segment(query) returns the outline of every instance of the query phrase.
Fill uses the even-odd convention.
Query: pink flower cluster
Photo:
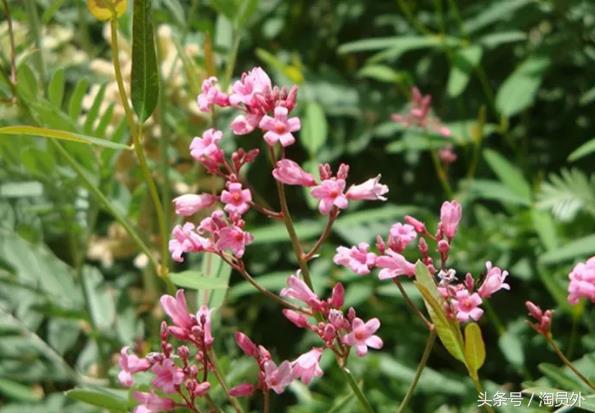
[[[529,323],[534,330],[543,335],[547,337],[550,333],[553,311],[549,309],[543,312],[541,308],[530,301],[526,301],[525,304],[530,316],[537,322],[533,323]]]
[[[439,119],[431,115],[431,95],[423,95],[417,87],[412,87],[411,92],[411,106],[408,113],[404,114],[393,114],[391,117],[394,122],[404,125],[406,127],[417,127],[430,130],[439,134],[445,137],[451,137],[451,132],[447,127],[443,125]]]
[[[119,363],[120,371],[118,378],[121,384],[127,387],[134,386],[134,374],[151,371],[154,375],[150,392],[133,392],[135,398],[140,404],[135,408],[134,413],[153,413],[172,410],[178,407],[187,407],[192,410],[196,399],[207,394],[210,387],[207,377],[212,367],[208,354],[214,340],[211,333],[211,319],[210,310],[203,305],[196,314],[189,314],[184,293],[181,289],[174,297],[167,295],[161,296],[161,306],[172,321],[172,326],[163,321],[161,328],[161,352],[150,353],[143,359],[134,354],[129,354],[129,347],[125,347],[121,350]],[[170,335],[185,343],[175,348],[169,341]]]
[[[483,310],[479,307],[483,301],[501,289],[511,289],[505,280],[509,272],[493,266],[489,260],[486,264],[487,272],[482,283],[476,288],[474,279],[471,274],[467,274],[463,282],[457,282],[456,272],[446,266],[452,242],[457,232],[462,215],[461,205],[455,201],[443,203],[440,213],[440,220],[435,234],[431,234],[424,223],[411,216],[405,216],[406,223],[395,223],[390,229],[387,240],[378,235],[376,244],[379,254],[370,251],[367,242],[349,248],[341,246],[337,248],[334,262],[347,268],[359,275],[366,275],[376,268],[380,270],[378,276],[380,280],[393,279],[400,276],[415,277],[415,264],[407,260],[403,254],[404,250],[417,239],[421,262],[425,264],[429,271],[437,277],[437,286],[445,300],[447,313],[461,322],[472,320],[477,321],[483,314]],[[440,257],[439,270],[434,264],[434,260],[430,255],[428,240],[436,245],[436,251]]]
[[[595,256],[590,258],[584,263],[577,263],[569,275],[568,298],[569,303],[574,304],[578,303],[579,299],[584,298],[594,303],[595,303]]]
[[[278,394],[283,393],[285,389],[293,380],[297,379],[301,380],[304,384],[309,384],[314,377],[321,377],[323,372],[319,364],[323,349],[314,347],[309,351],[301,355],[293,361],[289,361],[285,360],[278,365],[273,361],[270,353],[264,346],[253,343],[251,339],[241,332],[236,332],[235,337],[236,343],[247,356],[254,358],[259,368],[258,380],[256,384],[244,383],[237,385],[230,390],[230,394],[237,397],[251,396],[257,390],[264,392],[271,390]]]

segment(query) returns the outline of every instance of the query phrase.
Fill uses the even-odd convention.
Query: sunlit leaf
[[[21,135],[34,136],[60,140],[96,145],[107,148],[116,149],[131,149],[127,146],[122,144],[93,137],[65,131],[45,128],[22,125],[13,126],[0,127],[0,134],[5,135]]]

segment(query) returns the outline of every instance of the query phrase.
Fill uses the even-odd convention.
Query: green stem
[[[411,383],[403,400],[399,406],[397,413],[401,413],[404,412],[406,407],[410,401],[413,395],[415,389],[418,383],[422,373],[426,365],[434,345],[436,337],[436,332],[434,328],[432,328],[428,337],[424,350],[422,357],[417,367],[416,373]]]
[[[484,391],[476,371],[474,372],[469,371],[469,375],[475,387],[478,394],[484,393]],[[485,410],[489,413],[495,413],[495,410],[489,405],[484,405]]]
[[[46,77],[46,68],[43,57],[41,35],[40,29],[42,26],[39,19],[36,2],[32,0],[26,0],[26,6],[28,17],[30,32],[33,38],[37,52],[34,57],[40,77],[42,88],[45,83]]]
[[[263,413],[269,413],[270,409],[270,391],[268,390],[264,391],[263,392],[264,403],[263,409]]]
[[[448,181],[448,178],[446,172],[443,167],[440,161],[437,150],[430,148],[430,151],[436,174],[448,199],[453,199],[453,194],[452,189]]]
[[[238,32],[234,28],[232,35],[232,45],[227,56],[227,61],[225,73],[222,83],[222,88],[225,90],[229,85],[231,81],[233,74],[237,57],[240,41],[240,36]]]
[[[422,321],[430,332],[434,330],[434,326],[424,315],[410,298],[406,292],[404,288],[400,282],[397,278],[392,278],[393,282],[399,290],[405,301],[410,308]]]
[[[595,390],[595,384],[593,383],[577,369],[569,359],[564,355],[555,342],[552,338],[551,333],[547,335],[544,335],[548,343],[551,347],[555,353],[568,368],[574,372],[577,377],[593,390]]]
[[[347,381],[348,384],[359,401],[362,408],[366,413],[375,413],[370,403],[356,382],[350,371],[347,367],[339,365],[339,369],[342,373]]]
[[[16,88],[17,79],[16,70],[16,52],[12,22],[12,20],[9,6],[8,5],[7,0],[3,0],[4,11],[6,20],[7,20],[9,40],[10,50],[9,61],[10,59],[10,67],[11,71],[9,84],[13,95],[13,100],[17,101],[16,100],[17,93]]]
[[[212,348],[208,354],[210,363],[213,367],[213,372],[217,380],[221,386],[228,399],[236,412],[237,413],[245,413],[242,407],[236,398],[230,395],[229,389],[221,372],[218,367],[217,358],[216,354]]]

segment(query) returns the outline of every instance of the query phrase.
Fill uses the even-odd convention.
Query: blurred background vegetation
[[[387,204],[354,205],[338,221],[334,233],[312,268],[318,292],[340,280],[347,285],[347,302],[364,315],[381,317],[385,348],[351,364],[378,412],[394,411],[412,379],[427,334],[392,285],[380,283],[375,276],[359,278],[331,264],[335,246],[372,241],[407,213],[435,222],[439,205],[447,198],[432,166],[431,152],[452,144],[458,159],[446,169],[455,197],[463,203],[464,221],[454,246],[453,264],[460,275],[481,273],[487,260],[510,271],[512,292],[496,295],[481,323],[489,359],[480,373],[490,391],[517,391],[534,385],[573,390],[582,388],[524,321],[526,298],[556,310],[553,331],[564,351],[589,375],[595,375],[595,321],[589,305],[569,306],[566,300],[567,274],[574,263],[595,253],[595,180],[593,176],[595,87],[595,3],[589,0],[423,0],[369,1],[359,0],[153,0],[161,82],[159,106],[145,128],[145,147],[172,227],[176,221],[169,207],[172,198],[182,193],[218,189],[222,183],[204,174],[192,161],[187,150],[190,140],[209,126],[210,119],[199,112],[195,102],[203,78],[212,73],[226,80],[260,64],[279,84],[300,86],[298,111],[304,125],[291,155],[312,170],[318,162],[351,163],[351,180],[358,182],[380,173],[391,189]],[[115,387],[115,355],[124,344],[146,351],[156,347],[161,314],[157,299],[164,287],[110,209],[88,189],[91,183],[102,190],[118,213],[125,216],[151,245],[158,245],[159,233],[152,205],[132,152],[30,137],[1,135],[0,146],[0,412],[93,412],[102,410],[64,397],[64,391],[82,383]],[[122,143],[130,141],[114,81],[107,28],[90,15],[83,0],[7,0],[0,12],[0,126],[23,124],[61,129]],[[240,357],[231,337],[240,328],[282,358],[292,358],[316,342],[316,338],[296,329],[283,318],[278,308],[216,262],[192,255],[176,271],[189,269],[229,280],[229,289],[195,293],[198,301],[217,307],[216,344],[232,385],[253,373],[251,362]],[[476,411],[476,393],[461,366],[437,345],[410,407],[411,412]],[[251,272],[267,287],[277,292],[296,268],[284,228],[249,213],[247,225],[256,238],[246,253]],[[273,410],[298,413],[359,411],[331,360],[325,360],[325,376],[309,388],[297,383],[275,400]],[[389,115],[407,110],[411,86],[433,95],[433,110],[454,133],[449,139],[399,127]],[[288,195],[303,240],[316,239],[322,227],[315,208],[298,189]],[[260,197],[274,204],[269,168],[263,156],[247,172]],[[130,12],[121,18],[121,59],[126,77],[130,71]],[[226,130],[225,147],[257,147],[260,137],[234,137]],[[12,81],[8,5],[15,42],[16,83]],[[228,123],[232,113],[222,112],[217,121],[220,127]],[[500,411],[544,411],[507,407]],[[127,398],[124,392],[112,391],[114,398]],[[225,400],[216,388],[215,399]]]

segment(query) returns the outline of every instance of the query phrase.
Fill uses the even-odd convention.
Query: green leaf
[[[85,293],[86,300],[88,304],[90,315],[94,325],[97,329],[106,330],[111,328],[116,318],[116,312],[113,294],[108,288],[102,274],[97,268],[91,267],[84,267],[82,273],[82,282]]]
[[[533,0],[498,0],[500,1],[487,3],[487,7],[482,7],[480,12],[473,17],[465,20],[464,25],[466,32],[476,32],[490,25],[499,21],[508,22],[511,15],[517,10],[533,2]]]
[[[133,21],[132,69],[131,74],[131,98],[133,107],[142,123],[152,114],[158,102],[159,90],[159,74],[157,64],[152,19],[151,0],[134,0]]]
[[[70,98],[68,106],[69,106],[68,111],[70,117],[75,121],[77,121],[80,115],[82,106],[82,101],[84,97],[88,87],[88,81],[84,78],[80,78],[77,82],[73,92]]]
[[[447,87],[448,95],[452,97],[458,97],[466,88],[473,70],[480,62],[482,55],[482,50],[480,46],[476,45],[470,45],[472,46],[465,47],[456,51],[453,58],[453,64],[450,73]]]
[[[68,398],[86,403],[95,406],[105,408],[112,412],[125,412],[129,411],[129,403],[128,399],[118,395],[114,392],[99,388],[75,388],[64,393]]]
[[[531,56],[515,69],[515,70],[504,82],[498,91],[496,98],[496,106],[502,115],[509,117],[517,114],[533,104],[538,89],[541,83],[544,74],[551,63],[549,57],[539,56]]]
[[[376,64],[371,64],[363,67],[358,73],[358,77],[364,77],[373,79],[381,82],[390,83],[398,83],[403,82],[409,77],[407,73],[400,71],[396,71],[390,67],[386,65]]]
[[[525,197],[512,192],[508,187],[499,181],[480,179],[475,179],[469,183],[469,193],[478,198],[483,199],[495,200],[503,204],[519,205],[524,206],[530,206],[531,204],[530,200]]]
[[[479,43],[485,47],[491,49],[499,46],[503,44],[521,41],[528,39],[526,33],[521,31],[507,31],[505,32],[489,33],[483,36],[479,39]]]
[[[313,101],[311,101],[306,104],[304,123],[300,136],[300,140],[308,151],[311,157],[314,158],[318,151],[324,144],[327,138],[327,121],[323,110],[320,104]]]
[[[548,181],[544,182],[538,195],[538,207],[544,209],[550,210],[555,217],[562,221],[569,221],[575,218],[578,213],[582,211],[589,213],[595,217],[595,178],[589,179],[584,173],[576,169],[568,170],[563,168],[559,175],[551,174]]]
[[[227,280],[213,277],[207,277],[197,271],[192,271],[190,270],[178,273],[171,273],[170,276],[171,281],[176,285],[184,288],[188,288],[196,290],[226,289],[228,286]]]
[[[203,259],[201,265],[201,270],[203,277],[226,286],[227,287],[229,283],[229,279],[231,275],[231,267],[226,263],[217,255],[208,253],[203,255]],[[225,300],[227,289],[225,288],[218,289],[215,289],[202,291],[198,296],[199,304],[206,304],[209,308],[213,309],[221,306]]]
[[[480,328],[478,324],[474,322],[469,322],[465,328],[465,358],[469,369],[477,374],[477,371],[481,368],[485,361],[486,356],[485,347]]]
[[[0,394],[4,395],[7,399],[13,399],[23,401],[36,401],[42,399],[42,393],[36,391],[30,387],[4,378],[0,378]]]
[[[126,145],[114,142],[85,135],[59,130],[23,125],[16,125],[14,126],[0,127],[0,135],[21,135],[34,136],[60,140],[96,145],[99,146],[112,149],[125,149],[130,150],[131,148]]]
[[[64,69],[60,68],[53,74],[52,78],[48,87],[48,97],[51,103],[57,107],[61,107],[62,102],[64,93],[64,81],[65,83],[64,74]]]
[[[102,84],[98,92],[95,96],[92,104],[85,117],[85,121],[83,127],[83,132],[88,135],[92,133],[95,121],[98,117],[102,102],[104,98],[107,84]]]
[[[341,45],[338,49],[338,54],[344,54],[356,52],[379,50],[388,49],[396,51],[397,50],[401,53],[411,50],[433,46],[440,44],[441,39],[437,36],[393,36],[389,37],[384,37],[363,39]]]
[[[444,310],[445,306],[444,300],[439,293],[433,278],[424,264],[419,261],[416,264],[416,279],[415,284],[423,297],[430,317],[436,329],[437,334],[447,351],[455,358],[465,364],[466,364],[463,339],[458,323],[454,320],[449,319],[446,315]]]
[[[554,250],[547,252],[539,257],[539,261],[544,264],[553,264],[589,255],[595,253],[595,235],[589,235],[570,242]]]
[[[494,150],[486,149],[484,151],[484,157],[492,170],[498,177],[511,191],[525,199],[527,203],[531,203],[531,187],[523,175],[519,168],[518,168]]]
[[[568,161],[573,162],[590,154],[595,152],[595,138],[593,138],[576,149],[568,156]]]

